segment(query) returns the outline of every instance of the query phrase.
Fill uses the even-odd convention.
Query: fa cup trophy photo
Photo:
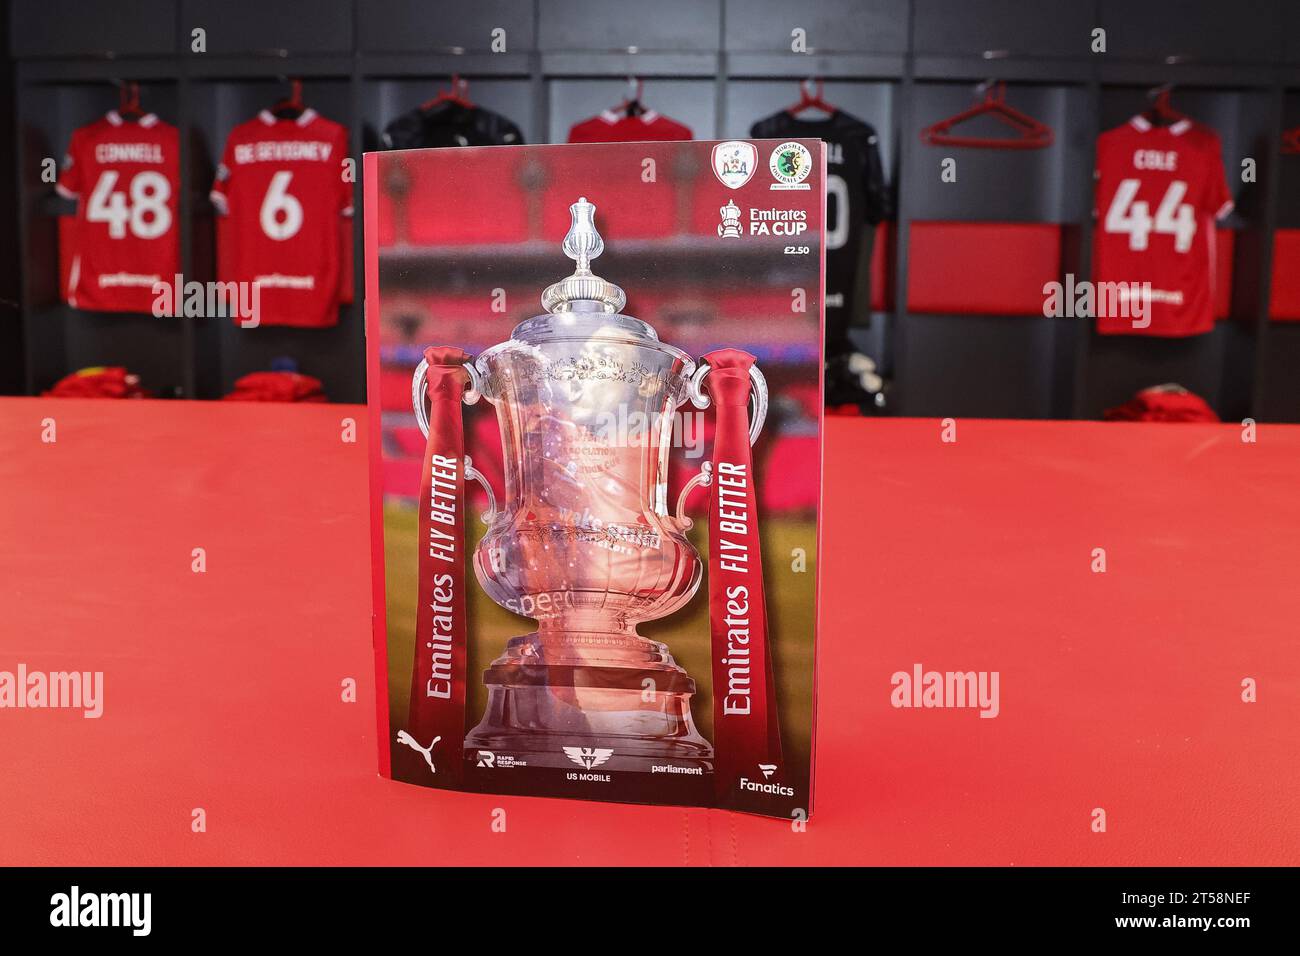
[[[548,256],[540,242],[527,249],[529,276],[567,255],[571,274],[550,283],[540,294],[542,309],[495,342],[468,341],[464,326],[438,323],[436,295],[430,316],[416,334],[408,326],[403,344],[378,336],[382,366],[397,365],[404,354],[413,364],[408,417],[419,438],[397,431],[397,411],[380,419],[398,446],[422,447],[411,483],[415,514],[401,522],[403,540],[386,503],[384,559],[412,552],[415,574],[400,577],[405,592],[399,599],[396,568],[386,568],[386,666],[391,694],[405,690],[405,708],[390,706],[380,715],[390,743],[388,771],[396,778],[431,786],[626,801],[722,806],[787,817],[810,806],[808,714],[790,715],[791,739],[783,749],[781,677],[792,687],[811,689],[811,633],[780,647],[787,595],[814,600],[806,571],[796,583],[769,584],[763,547],[791,522],[783,509],[769,519],[763,501],[780,499],[755,452],[765,435],[770,388],[745,338],[772,322],[719,327],[712,347],[698,355],[662,339],[652,324],[630,314],[627,292],[593,270],[605,249],[597,193],[570,195],[567,230]],[[716,237],[746,241],[744,209],[728,195]],[[411,251],[380,252],[377,298],[383,308],[390,262],[428,263]],[[741,243],[712,245],[696,251],[705,270],[727,268],[724,258]],[[617,223],[635,223],[635,196],[615,200]],[[819,256],[803,262],[820,313]],[[793,678],[776,670],[784,647],[806,672]],[[448,248],[447,257],[482,257],[490,269],[490,248]],[[415,161],[441,149],[367,158]],[[821,225],[820,197],[800,197],[817,208],[799,211]],[[800,524],[808,547],[816,549],[815,525]],[[804,319],[798,331],[812,340],[819,324]],[[410,683],[394,688],[394,672],[404,664]],[[675,655],[674,644],[690,652],[692,670]],[[409,288],[396,295],[404,310],[413,307]],[[550,155],[575,148],[519,147]],[[676,270],[692,265],[689,253],[677,255]],[[708,185],[732,193],[719,174]],[[402,627],[405,662],[395,657]],[[582,147],[589,154],[628,147]]]

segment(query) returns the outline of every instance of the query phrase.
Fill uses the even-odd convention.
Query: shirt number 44
[[[1151,232],[1173,235],[1176,253],[1185,253],[1190,250],[1197,230],[1196,216],[1192,205],[1183,201],[1187,191],[1187,182],[1176,179],[1170,183],[1158,206],[1154,219],[1150,215],[1148,202],[1135,199],[1141,184],[1138,179],[1124,179],[1120,183],[1106,214],[1104,225],[1106,233],[1128,234],[1130,250],[1136,251],[1147,250]]]

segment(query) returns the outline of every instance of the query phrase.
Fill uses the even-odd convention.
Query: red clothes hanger
[[[470,99],[468,93],[469,85],[468,80],[458,74],[452,74],[450,89],[441,91],[434,97],[421,104],[420,109],[425,110],[442,103],[452,103],[467,108],[473,108],[474,104]]]
[[[1054,141],[1054,133],[1050,127],[1005,103],[1005,83],[989,81],[978,89],[985,93],[982,102],[955,115],[926,127],[921,133],[921,140],[928,145],[937,146],[943,145],[976,148],[999,149],[1031,149],[1047,147]],[[964,121],[983,115],[990,115],[1012,129],[1018,135],[1005,137],[966,136],[952,132],[953,128]]]
[[[270,109],[271,114],[280,119],[296,119],[300,117],[305,109],[302,91],[302,83],[300,79],[290,79],[290,94],[275,103]]]
[[[125,119],[138,119],[145,114],[140,105],[140,97],[139,84],[135,82],[120,82],[119,87],[119,106],[117,111],[119,116]]]
[[[615,113],[621,113],[628,118],[634,118],[643,114],[647,111],[642,102],[641,103],[644,85],[642,78],[631,76],[627,77],[627,93],[623,100],[610,110]]]
[[[1148,97],[1152,99],[1152,104],[1142,115],[1155,126],[1169,126],[1189,118],[1186,115],[1173,108],[1170,102],[1170,95],[1173,88],[1172,84],[1164,84],[1148,91]]]
[[[827,102],[823,97],[824,87],[823,81],[818,78],[810,78],[800,81],[800,101],[786,108],[786,112],[792,116],[796,116],[803,111],[812,109],[821,111],[829,115],[837,112],[837,107]]]

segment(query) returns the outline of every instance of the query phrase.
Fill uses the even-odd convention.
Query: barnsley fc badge
[[[757,159],[757,149],[749,143],[741,141],[727,141],[714,146],[711,155],[713,172],[720,182],[732,189],[738,189],[747,183],[755,171]]]

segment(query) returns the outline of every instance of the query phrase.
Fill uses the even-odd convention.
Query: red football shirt
[[[679,141],[690,140],[694,137],[690,128],[650,109],[637,116],[631,117],[606,109],[601,114],[571,126],[568,143],[598,143],[656,141]]]
[[[228,137],[211,198],[218,211],[228,218],[222,231],[221,280],[256,284],[259,291],[259,324],[319,327],[337,324],[338,316],[342,217],[352,215],[352,184],[343,176],[348,155],[347,129],[307,108],[297,119],[279,119],[267,110],[235,128]]]
[[[114,111],[99,120],[74,131],[55,188],[63,197],[78,200],[66,292],[67,303],[86,310],[151,313],[156,296],[152,290],[156,282],[172,283],[180,268],[177,207],[179,188],[178,129],[149,113],[132,122]]]
[[[1096,233],[1094,279],[1097,284],[1097,328],[1101,333],[1185,336],[1207,332],[1213,327],[1214,223],[1232,210],[1232,199],[1226,184],[1219,137],[1213,130],[1185,118],[1168,126],[1157,126],[1137,115],[1129,123],[1103,133],[1098,139],[1096,204],[1098,224]],[[1123,314],[1123,308],[1101,308],[1103,283],[1150,283],[1150,303],[1143,319]]]

